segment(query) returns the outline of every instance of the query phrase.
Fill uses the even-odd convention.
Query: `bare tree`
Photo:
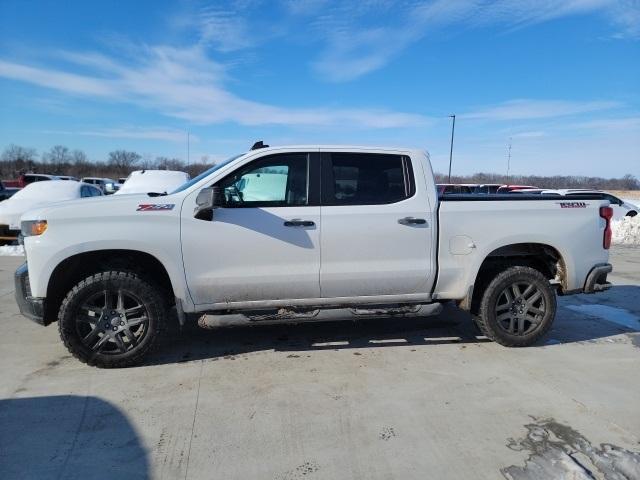
[[[182,160],[176,158],[162,157],[156,157],[156,168],[163,170],[184,170],[184,164]]]
[[[69,169],[72,157],[70,151],[66,146],[60,145],[56,145],[47,152],[42,155],[42,160],[50,164],[49,173],[57,174],[60,175]]]
[[[37,151],[12,144],[6,147],[0,156],[0,176],[4,179],[16,179],[21,173],[32,172],[77,176],[124,177],[136,168],[151,169],[159,168],[184,171],[193,177],[201,173],[215,164],[211,156],[202,156],[199,162],[186,165],[180,159],[162,156],[154,159],[148,154],[143,157],[135,152],[121,150],[111,151],[107,162],[93,161],[89,160],[86,154],[80,150],[71,151],[65,146],[57,145],[42,155],[42,161],[37,161]],[[635,176],[628,174],[618,178],[609,178],[578,176],[550,176],[530,175],[512,176],[508,178],[502,174],[481,172],[465,176],[452,176],[451,180],[455,183],[487,183],[532,185],[544,188],[591,188],[607,190],[640,190],[640,182]],[[438,184],[447,182],[447,176],[435,173]]]
[[[34,148],[26,148],[13,144],[12,144],[5,148],[0,158],[2,165],[0,165],[0,172],[3,177],[14,177],[26,172],[35,170],[37,154]]]
[[[84,176],[88,176],[92,174],[95,168],[93,163],[89,161],[86,154],[82,151],[77,149],[71,152],[71,159],[72,165],[70,170],[70,174],[79,178]]]
[[[109,153],[108,164],[119,174],[128,173],[135,165],[141,158],[141,155],[135,152],[123,150],[116,150]]]

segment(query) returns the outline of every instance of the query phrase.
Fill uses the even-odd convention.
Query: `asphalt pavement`
[[[60,341],[56,325],[44,328],[19,316],[13,296],[13,272],[22,258],[0,256],[0,479],[146,478],[167,479],[466,479],[640,478],[640,247],[613,248],[614,288],[602,294],[561,297],[554,329],[535,347],[508,350],[479,336],[467,315],[448,305],[438,317],[207,329],[192,328],[166,339],[144,366],[117,370],[101,370],[85,366],[70,356]]]

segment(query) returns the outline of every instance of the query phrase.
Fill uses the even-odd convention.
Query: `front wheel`
[[[58,317],[60,335],[67,348],[76,358],[89,365],[104,368],[124,367],[138,364],[154,345],[161,327],[165,321],[165,302],[157,287],[134,273],[118,271],[109,271],[95,274],[86,278],[73,287],[62,302]]]
[[[552,325],[556,311],[556,295],[547,278],[538,271],[532,268],[523,266],[515,266],[507,269],[498,274],[489,284],[484,292],[480,305],[479,314],[476,321],[484,335],[502,345],[510,347],[530,346],[546,333]]]

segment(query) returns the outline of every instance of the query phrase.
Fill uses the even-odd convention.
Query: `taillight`
[[[609,249],[611,244],[612,236],[611,223],[611,219],[613,216],[613,210],[609,205],[604,207],[600,207],[599,213],[601,218],[605,219],[606,223],[603,238],[603,249]]]

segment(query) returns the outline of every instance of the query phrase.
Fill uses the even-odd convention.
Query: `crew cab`
[[[442,303],[452,301],[470,312],[484,335],[505,346],[529,346],[549,330],[556,312],[556,294],[592,293],[608,288],[611,207],[600,195],[586,195],[575,201],[541,195],[438,195],[428,154],[419,150],[336,146],[265,147],[259,142],[251,151],[214,166],[168,194],[133,194],[73,201],[31,211],[21,217],[27,262],[15,272],[16,298],[23,315],[44,325],[57,321],[62,340],[72,354],[85,363],[101,367],[127,366],[139,362],[155,343],[174,306],[181,324],[210,314],[218,318],[241,317],[251,322],[382,316],[398,322],[402,316],[438,314]]]

